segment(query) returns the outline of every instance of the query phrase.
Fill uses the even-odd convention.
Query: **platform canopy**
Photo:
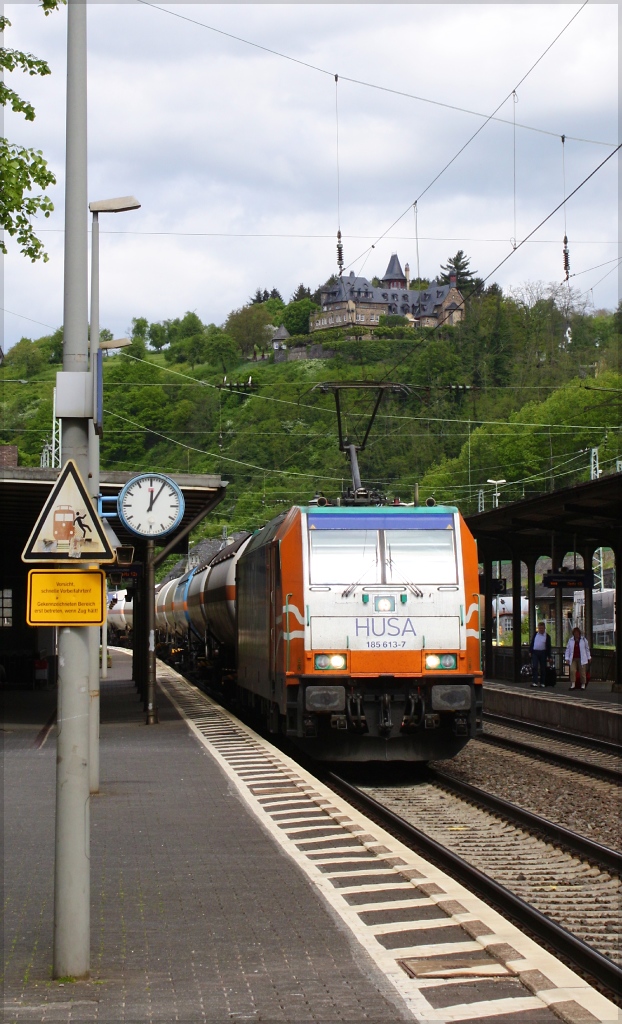
[[[0,469],[0,526],[5,537],[30,533],[59,473],[59,469],[24,467]],[[166,538],[166,547],[171,551],[181,551],[190,529],[194,527],[222,501],[226,492],[227,482],[217,475],[167,474],[175,481],[182,491],[185,503],[184,519],[171,538]],[[102,471],[100,475],[100,491],[105,496],[115,497],[127,482],[139,473]],[[136,543],[136,539],[124,528],[117,515],[108,520],[122,544],[129,545]],[[114,508],[112,503],[105,508]]]
[[[526,555],[550,555],[552,539],[556,549],[577,550],[607,546],[619,551],[621,542],[622,473],[615,473],[593,481],[505,505],[499,508],[468,516],[466,521],[477,541],[480,552],[494,559],[507,558],[511,550],[519,552],[522,558]]]

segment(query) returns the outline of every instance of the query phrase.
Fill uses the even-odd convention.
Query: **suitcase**
[[[547,665],[545,675],[545,686],[550,687],[555,687],[557,680],[557,675],[556,670],[553,664],[549,662]]]

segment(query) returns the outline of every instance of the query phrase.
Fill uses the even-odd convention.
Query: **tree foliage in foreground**
[[[36,236],[31,219],[41,212],[47,219],[54,208],[51,200],[44,190],[56,183],[56,177],[49,168],[41,151],[12,143],[2,135],[0,143],[0,227],[16,239],[22,253],[33,262],[42,259],[45,263],[48,259],[41,240]],[[22,51],[7,48],[3,46],[0,50],[0,68],[9,73],[19,70],[30,76],[45,76],[51,73],[47,62]],[[3,81],[0,84],[0,104],[32,122],[35,118],[34,107]],[[42,0],[40,5],[46,16],[66,0]],[[12,25],[8,18],[0,16],[0,33]],[[0,238],[0,252],[7,254],[6,244]]]

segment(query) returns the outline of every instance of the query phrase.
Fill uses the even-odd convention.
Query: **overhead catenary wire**
[[[553,217],[555,213],[589,181],[622,148],[622,142],[582,180],[549,214],[524,238],[491,270],[474,291],[472,297],[480,293],[488,280],[546,223]],[[391,376],[397,368],[408,356],[403,356],[388,371],[385,378]],[[432,330],[437,330],[445,324],[445,320],[440,320]],[[463,296],[461,301],[456,304],[456,308],[464,307],[466,300]]]
[[[322,67],[225,30],[172,10],[144,0],[136,0],[136,2],[152,9],[179,19],[259,50],[327,76],[334,77],[334,71]],[[496,121],[511,125],[511,121],[438,100],[432,99],[352,77],[339,73],[340,80],[353,84],[463,113]],[[530,70],[531,72],[590,0],[585,0],[581,7],[570,20],[534,64]],[[543,134],[558,137],[560,132],[518,123],[517,127]],[[566,136],[573,141],[595,145],[612,146],[616,144],[597,140]],[[522,83],[523,77],[516,88]]]
[[[434,177],[417,197],[417,202],[425,195],[483,130],[505,104],[509,98],[513,96],[546,55],[587,5],[590,0],[584,0],[580,8],[574,14],[526,72],[510,92],[484,121]],[[410,203],[408,208],[394,220],[387,230],[378,237],[374,244],[377,245],[388,233],[406,214],[410,208]],[[364,254],[367,250],[352,261],[346,269],[356,263]]]
[[[478,425],[495,425],[508,426],[508,420],[488,420],[480,419],[474,420],[473,415],[467,419],[462,419],[454,417],[435,417],[428,415],[419,416],[378,412],[376,419],[421,422],[456,423],[465,424],[477,422]],[[283,404],[300,409],[308,409],[312,411],[334,416],[334,411],[332,407],[328,408],[318,404],[314,406],[290,400],[277,398],[252,392],[246,395],[239,395],[247,401],[260,400]],[[150,366],[155,370],[162,371],[184,377],[198,384],[215,390],[219,390],[217,385],[204,381],[168,367],[161,367],[151,361],[124,352],[120,352],[121,356]],[[547,427],[557,427],[554,423],[511,421],[519,422],[524,426]],[[591,429],[610,430],[619,428],[619,424],[611,425],[594,425]],[[584,429],[584,424],[564,424],[565,429]]]

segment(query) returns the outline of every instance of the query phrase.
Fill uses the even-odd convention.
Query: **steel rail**
[[[572,743],[615,755],[622,756],[622,745],[615,742],[566,731],[550,726],[546,726],[527,720],[513,718],[484,711],[482,717],[496,724],[526,731],[532,731],[541,735]]]
[[[598,777],[609,781],[622,782],[622,772],[615,769],[600,765],[595,765],[570,756],[517,740],[504,737],[484,734],[477,737],[480,742],[503,747],[532,755],[539,755],[550,762]]]
[[[600,866],[618,873],[622,872],[622,853],[600,844],[506,800],[465,782],[436,769],[429,769],[430,777],[446,788],[518,824],[536,832],[546,839],[550,839],[582,857]]]
[[[325,776],[332,784],[397,832],[400,838],[404,839],[461,882],[490,902],[501,911],[529,930],[558,954],[567,958],[595,981],[619,999],[622,988],[622,968],[533,907],[521,898],[457,855],[336,774],[330,772]]]

